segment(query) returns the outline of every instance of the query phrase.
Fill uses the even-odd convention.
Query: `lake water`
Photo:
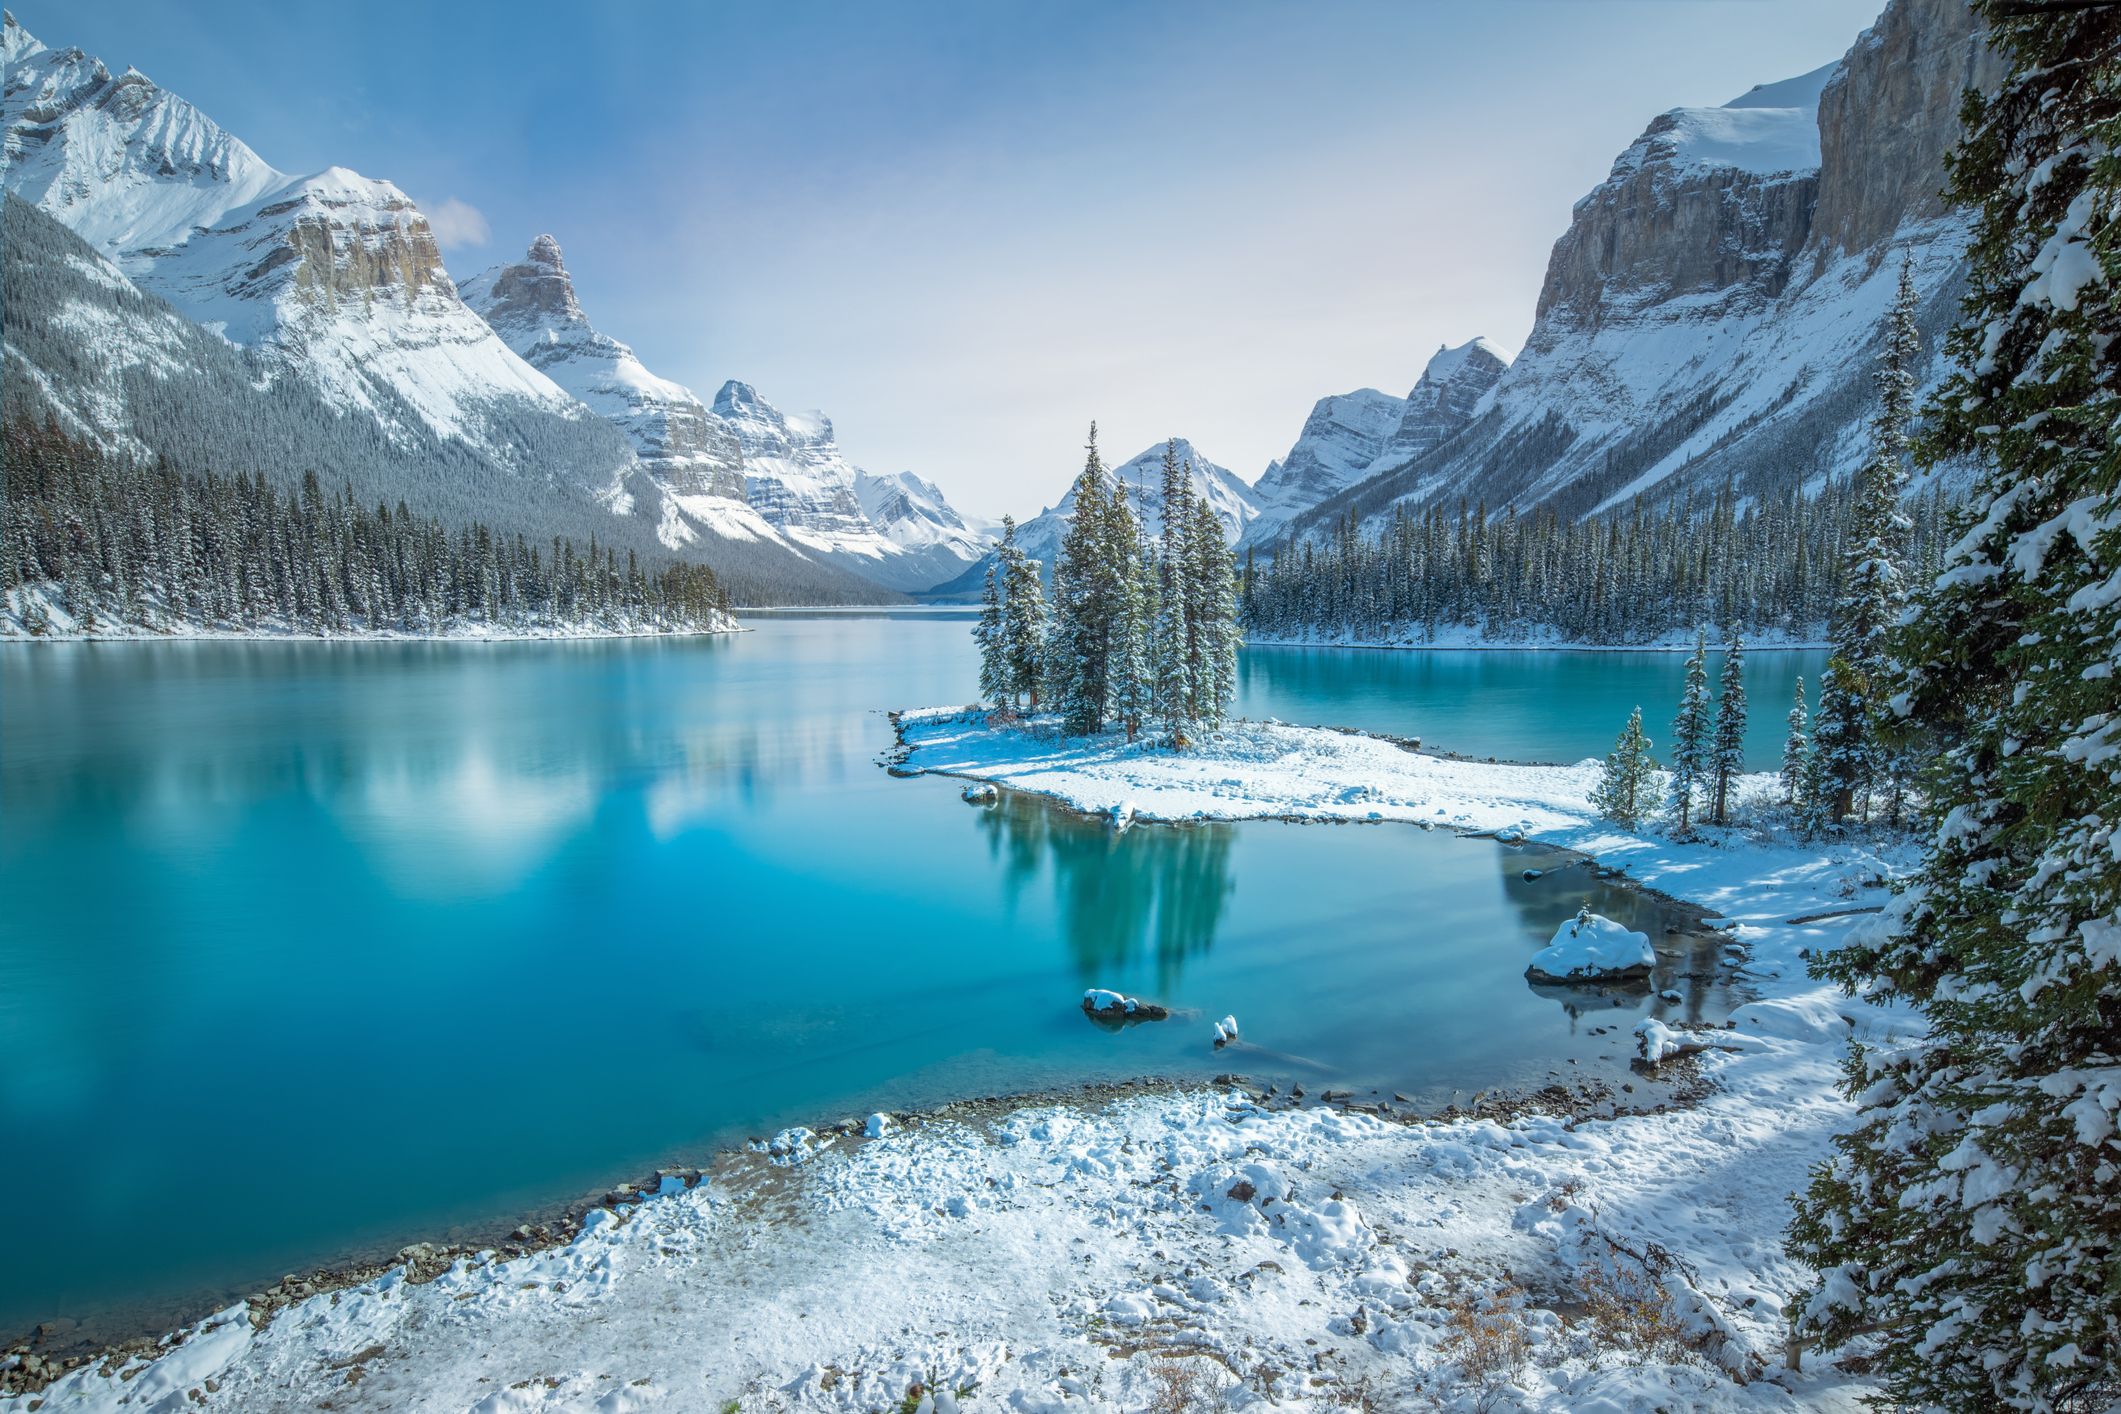
[[[48,1316],[78,1316],[103,1335],[206,1310],[289,1271],[428,1239],[496,1236],[528,1212],[788,1124],[1108,1078],[1247,1074],[1406,1092],[1424,1103],[1595,1072],[1624,1079],[1625,1029],[1644,1009],[1714,1017],[1730,1000],[1696,948],[1663,969],[1683,1004],[1535,992],[1521,978],[1526,959],[1582,900],[1662,936],[1657,907],[1575,869],[1525,882],[1544,855],[1407,828],[1267,823],[1110,832],[1028,797],[971,809],[950,781],[888,778],[874,759],[890,743],[883,707],[967,700],[976,677],[966,621],[927,615],[758,616],[756,632],[724,639],[506,644],[108,644],[0,646],[0,1205],[16,1216],[0,1275],[0,1344]],[[1668,719],[1679,667],[1673,655],[1394,654],[1273,649],[1247,655],[1240,711],[1403,732],[1472,753],[1569,759],[1603,749],[1633,700]],[[1087,985],[1119,987],[1183,1009],[1175,1021],[1106,1032],[1074,1008]],[[1229,1010],[1257,1047],[1214,1053],[1208,1020]],[[1762,679],[1804,666],[1762,654]]]

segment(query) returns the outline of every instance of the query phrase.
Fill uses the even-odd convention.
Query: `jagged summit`
[[[1245,532],[1248,545],[1271,545],[1289,524],[1323,501],[1387,469],[1426,453],[1472,420],[1481,402],[1509,367],[1510,355],[1490,339],[1476,338],[1456,346],[1440,346],[1405,399],[1368,389],[1318,400],[1289,454],[1272,464],[1253,489],[1261,513]]]

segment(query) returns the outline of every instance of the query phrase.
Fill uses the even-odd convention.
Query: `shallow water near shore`
[[[1625,1077],[1626,1029],[1643,1013],[1719,1018],[1732,1002],[1712,944],[1675,944],[1659,978],[1682,1002],[1531,989],[1524,962],[1583,900],[1666,943],[1661,906],[1575,866],[1526,880],[1556,857],[1413,829],[1261,823],[1110,830],[1030,797],[971,808],[947,779],[891,779],[878,768],[891,706],[964,700],[975,677],[966,620],[930,614],[760,615],[751,634],[715,639],[468,644],[85,644],[0,647],[0,1131],[11,1136],[0,1196],[20,1220],[0,1280],[0,1341],[47,1317],[78,1317],[112,1337],[199,1312],[292,1271],[417,1240],[497,1235],[521,1214],[788,1124],[1099,1080],[1241,1072],[1286,1083],[1403,1092],[1423,1106],[1586,1075]],[[1342,678],[1275,648],[1248,654],[1241,712],[1398,731],[1473,754],[1581,757],[1585,690],[1559,695],[1541,655],[1489,655],[1530,675],[1478,711],[1448,674],[1428,702],[1365,655]],[[1671,655],[1578,655],[1603,696],[1676,697]],[[1106,1031],[1075,1009],[1090,985],[1120,988],[1173,1006],[1174,1020]],[[1210,1023],[1237,1013],[1245,1044],[1216,1053]]]

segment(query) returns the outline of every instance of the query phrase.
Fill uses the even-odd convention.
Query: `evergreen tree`
[[[1655,805],[1655,764],[1650,755],[1652,743],[1643,732],[1641,708],[1636,707],[1618,738],[1614,750],[1606,756],[1601,776],[1591,795],[1592,806],[1602,815],[1629,829],[1634,829]]]
[[[1728,811],[1735,782],[1744,772],[1745,760],[1744,751],[1748,712],[1743,676],[1743,638],[1737,632],[1728,635],[1720,682],[1720,691],[1710,762],[1713,804],[1712,821],[1719,826],[1728,824]]]
[[[1821,675],[1807,785],[1808,814],[1813,830],[1833,830],[1857,813],[1858,791],[1868,781],[1874,757],[1870,683],[1859,668],[1837,651]]]
[[[1803,680],[1801,676],[1796,679],[1794,703],[1787,717],[1787,733],[1780,772],[1784,806],[1801,810],[1806,798],[1806,775],[1811,752],[1808,732],[1807,705]]]
[[[1091,423],[1084,467],[1073,487],[1074,514],[1061,545],[1054,572],[1054,609],[1044,664],[1055,708],[1062,713],[1064,730],[1077,735],[1094,734],[1104,727],[1109,689],[1110,632],[1115,616],[1115,573],[1109,561],[1109,499],[1105,470],[1096,443],[1096,425]]]
[[[998,562],[990,561],[984,576],[980,616],[974,628],[974,637],[980,656],[979,689],[982,699],[998,707],[1011,706],[1012,686],[1007,661]]]
[[[1933,405],[1928,455],[1970,457],[1982,468],[1968,530],[1892,645],[1904,671],[1895,711],[1942,743],[1924,809],[1934,840],[1920,871],[1880,918],[1818,962],[1823,974],[1875,998],[1913,1004],[1928,1024],[1917,1038],[1855,1046],[1844,1086],[1860,1113],[1799,1202],[1792,1247],[1821,1277],[1797,1309],[1800,1330],[1836,1347],[1872,1330],[1888,1331],[1873,1357],[1894,1402],[1910,1407],[2100,1410],[2121,1400],[2121,882],[2116,760],[2121,751],[2121,599],[2121,438],[2121,6],[1980,2],[1990,41],[2010,69],[1994,97],[1969,97],[1950,187],[1977,215],[1964,320],[1950,340],[1956,371]]]
[[[1123,491],[1112,499],[1108,553],[1119,572],[1111,631],[1111,708],[1131,743],[1153,711],[1154,667],[1150,657],[1154,604],[1143,569],[1143,542]]]
[[[1901,512],[1919,345],[1915,324],[1916,304],[1909,265],[1903,259],[1896,300],[1887,320],[1875,380],[1877,408],[1871,423],[1872,450],[1859,472],[1854,516],[1848,535],[1831,637],[1843,670],[1834,675],[1832,696],[1822,682],[1819,740],[1832,744],[1820,757],[1823,797],[1818,808],[1823,823],[1831,826],[1849,818],[1887,767],[1879,729],[1890,672],[1886,635],[1898,620],[1906,597],[1903,541],[1910,524]]]
[[[1672,756],[1670,768],[1670,806],[1674,814],[1676,834],[1690,834],[1695,793],[1710,770],[1711,710],[1707,688],[1705,631],[1697,631],[1697,646],[1685,663],[1685,681],[1680,708],[1674,720]]]
[[[1016,543],[1014,518],[1003,516],[1003,535],[996,554],[1002,597],[1001,645],[1006,683],[1012,698],[1025,697],[1031,712],[1039,709],[1043,659],[1049,628],[1039,563],[1028,558]]]
[[[1174,749],[1184,749],[1189,743],[1189,731],[1192,724],[1190,646],[1187,617],[1189,584],[1186,573],[1186,527],[1189,522],[1179,509],[1187,503],[1191,493],[1173,441],[1167,443],[1164,457],[1161,494],[1162,518],[1158,564],[1159,573],[1158,616],[1156,634],[1155,691],[1158,716]]]
[[[1218,519],[1204,498],[1192,498],[1193,530],[1193,568],[1196,670],[1195,715],[1207,730],[1219,730],[1235,688],[1238,655],[1243,641],[1236,592],[1235,561]]]

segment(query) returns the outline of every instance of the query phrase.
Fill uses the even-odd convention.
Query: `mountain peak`
[[[44,51],[45,46],[22,27],[10,10],[0,10],[0,17],[4,17],[4,22],[0,22],[0,58],[11,64],[18,60]]]
[[[564,275],[565,269],[560,245],[555,237],[549,234],[540,234],[532,240],[525,257],[529,263],[545,266]]]

